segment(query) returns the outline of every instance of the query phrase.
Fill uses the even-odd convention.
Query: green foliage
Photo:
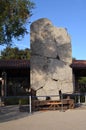
[[[26,98],[21,98],[23,99],[19,99],[19,103],[20,105],[24,105],[28,104],[29,101],[28,100],[30,99]]]
[[[27,48],[23,50],[19,50],[17,47],[13,48],[8,47],[2,51],[1,54],[1,59],[30,59],[30,49]]]
[[[86,84],[86,77],[80,77],[81,78],[77,81],[81,84]]]
[[[12,42],[13,37],[14,38],[19,40],[22,37],[27,33],[28,33],[26,28],[25,25],[27,23],[32,14],[31,10],[34,8],[34,3],[29,0],[0,0],[0,44],[7,44],[5,45],[10,46]]]
[[[79,87],[79,91],[82,93],[86,93],[86,77],[81,77],[78,79]]]
[[[76,60],[76,58],[74,57],[72,57],[72,60]]]
[[[4,101],[6,106],[7,105],[24,105],[28,104],[28,98],[24,98],[20,99],[20,98],[13,97],[11,98],[6,98]]]
[[[7,98],[4,100],[5,104],[6,105],[18,105],[19,103],[19,98]]]

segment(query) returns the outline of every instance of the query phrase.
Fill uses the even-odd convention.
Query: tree
[[[83,93],[84,92],[86,92],[86,77],[80,77],[78,80],[79,86],[82,86],[80,87],[79,87],[79,91]]]
[[[30,18],[32,14],[32,10],[34,7],[34,3],[29,0],[0,0],[0,42],[1,46],[3,44],[7,44],[5,45],[10,46],[12,43],[13,38],[17,39],[18,40],[22,39],[20,38],[22,37],[27,33],[28,33],[27,29],[26,28],[26,23],[29,23],[29,18]]]
[[[72,61],[76,60],[76,58],[74,57],[72,57]]]
[[[80,84],[86,84],[86,77],[80,77],[78,81]]]
[[[27,48],[23,50],[19,50],[17,47],[13,48],[8,47],[2,51],[1,54],[1,59],[30,59],[30,49]]]

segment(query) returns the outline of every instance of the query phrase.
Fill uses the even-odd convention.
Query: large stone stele
[[[58,95],[59,90],[61,89],[63,93],[64,92],[71,93],[73,92],[72,69],[71,70],[70,65],[72,62],[72,57],[71,42],[70,37],[67,32],[64,28],[58,28],[52,25],[51,21],[45,18],[43,18],[36,21],[31,24],[31,58],[30,62],[31,68],[31,88],[35,90],[37,96],[43,96]],[[44,97],[40,99],[45,99]],[[52,97],[51,99],[54,99],[55,97],[54,98]]]

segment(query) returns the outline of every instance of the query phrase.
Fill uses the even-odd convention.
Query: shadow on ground
[[[19,119],[25,117],[29,115],[29,111],[28,113],[29,109],[27,105],[27,108],[26,106],[24,110],[24,108],[21,109],[20,110],[18,105],[14,106],[16,105],[14,105],[10,106],[0,106],[0,123],[9,121]]]

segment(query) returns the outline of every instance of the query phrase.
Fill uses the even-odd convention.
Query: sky
[[[76,58],[77,59],[86,60],[86,0],[33,0],[33,1],[36,5],[34,10],[32,10],[33,14],[29,21],[33,22],[41,18],[48,18],[51,22],[52,20],[53,25],[59,27],[67,28],[67,30],[71,38],[72,50],[72,57]],[[30,37],[28,33],[20,42],[14,40],[15,42],[14,48],[16,46],[20,48],[21,49],[26,48],[30,48]],[[30,27],[30,25],[29,24],[27,27],[28,31]],[[2,50],[4,47],[6,46],[2,46]]]

